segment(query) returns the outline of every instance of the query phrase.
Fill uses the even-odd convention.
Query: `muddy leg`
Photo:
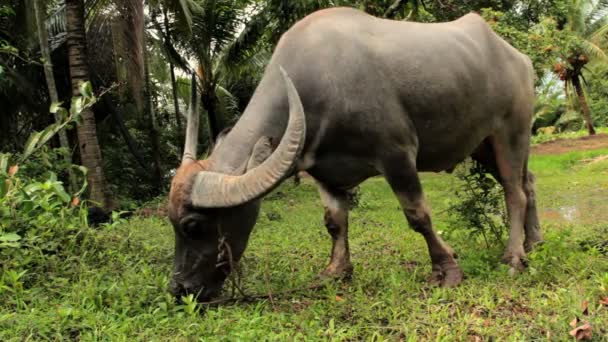
[[[535,176],[528,170],[524,178],[524,189],[527,199],[525,223],[525,236],[524,247],[526,252],[530,252],[534,247],[534,245],[542,241],[542,235],[538,218],[535,194]]]
[[[350,261],[350,255],[348,241],[348,205],[347,194],[345,191],[331,190],[319,183],[319,192],[325,208],[325,225],[332,239],[332,247],[331,258],[329,264],[321,274],[322,277],[343,278],[347,278],[352,275],[353,267]]]
[[[511,272],[520,271],[525,268],[526,254],[524,250],[524,224],[526,215],[527,199],[523,186],[524,164],[525,154],[518,149],[518,144],[512,144],[509,139],[502,137],[494,137],[493,142],[497,168],[501,179],[505,195],[505,200],[507,208],[509,224],[509,237],[507,246],[502,259],[504,263],[508,264],[512,267]]]
[[[525,222],[524,227],[525,235],[524,248],[526,252],[531,251],[534,245],[542,241],[542,235],[538,218],[536,206],[535,191],[535,176],[529,171],[525,171],[523,178],[523,188],[526,198]],[[496,180],[504,187],[504,181],[501,176],[497,164],[497,159],[494,150],[493,144],[493,139],[489,138],[482,143],[472,155],[474,159],[486,166]],[[524,167],[527,169],[527,165]]]
[[[449,287],[458,285],[463,280],[463,274],[458,265],[455,259],[455,254],[451,248],[436,234],[432,227],[430,215],[430,211],[425,201],[422,189],[413,160],[415,159],[406,154],[396,156],[388,160],[384,164],[384,174],[393,191],[398,198],[407,220],[411,228],[423,235],[426,241],[432,264],[432,273],[429,280],[432,284]]]

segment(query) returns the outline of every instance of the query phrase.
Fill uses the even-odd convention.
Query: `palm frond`
[[[608,61],[608,55],[606,51],[600,46],[589,40],[586,40],[582,41],[582,47],[586,54],[595,59],[598,59],[604,61]]]
[[[248,1],[223,0],[217,0],[213,1],[206,1],[201,4],[201,12],[193,16],[192,37],[188,42],[188,47],[199,60],[205,60],[209,66],[212,65],[211,61],[216,59],[226,47],[233,42],[236,38],[243,21],[246,18],[245,5]]]
[[[189,64],[183,56],[177,50],[173,43],[170,32],[170,27],[164,27],[169,25],[167,18],[165,24],[160,23],[154,15],[150,20],[152,24],[155,28],[158,33],[159,37],[161,37],[161,42],[157,45],[162,46],[163,53],[172,64],[177,67],[181,70],[187,73],[191,74],[193,71]]]
[[[186,30],[186,32],[192,33],[193,18],[193,14],[200,13],[202,9],[195,1],[191,0],[167,0],[169,6],[178,18],[178,20]]]
[[[256,55],[254,50],[257,46],[261,38],[264,34],[269,22],[268,16],[262,10],[252,16],[250,20],[246,23],[245,27],[241,32],[238,37],[231,42],[221,53],[219,58],[218,65],[222,65],[226,66],[231,65],[238,65]]]
[[[240,113],[238,104],[238,98],[231,93],[230,91],[223,87],[218,85],[216,88],[216,92],[218,96],[222,102],[225,110],[227,114],[231,115],[231,121],[239,117]]]
[[[595,2],[591,2],[590,7],[587,13],[586,19],[586,23],[588,26],[592,24],[597,21],[604,19],[608,14],[608,0],[596,0]]]
[[[247,75],[261,75],[271,56],[271,52],[269,49],[261,48],[254,51],[249,51],[246,58],[241,58],[239,63],[218,63],[214,66],[216,74],[221,75],[221,79],[218,80],[223,84],[233,84],[238,82],[243,77]]]
[[[590,27],[590,31],[589,40],[599,44],[605,43],[608,38],[608,18],[607,16],[604,20],[596,22],[596,24],[595,24]]]

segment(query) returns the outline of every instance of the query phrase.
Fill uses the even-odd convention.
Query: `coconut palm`
[[[595,131],[583,86],[584,79],[583,71],[589,62],[595,60],[601,60],[608,61],[608,54],[605,46],[608,41],[608,0],[569,0],[568,4],[567,21],[564,31],[574,37],[566,40],[564,51],[566,55],[562,56],[562,61],[554,65],[554,72],[559,75],[560,79],[565,82],[566,93],[577,98],[579,106],[583,113],[589,135],[594,135]]]
[[[97,203],[104,208],[110,208],[111,204],[111,199],[107,190],[100,147],[98,141],[96,127],[95,116],[93,112],[90,108],[86,108],[81,112],[82,121],[77,127],[77,133],[82,165],[88,169],[88,174],[87,176],[89,185],[90,199]],[[66,0],[66,18],[67,40],[69,64],[70,78],[72,86],[72,94],[77,97],[80,93],[80,84],[90,80],[89,73],[87,51],[87,45],[85,33],[84,5],[83,0]]]

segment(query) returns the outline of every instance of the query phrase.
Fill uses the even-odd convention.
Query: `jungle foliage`
[[[180,156],[189,102],[190,74],[197,73],[196,85],[201,102],[200,113],[205,119],[201,128],[200,151],[206,151],[219,131],[235,122],[247,104],[280,35],[299,19],[318,9],[335,6],[352,6],[377,16],[395,19],[429,22],[452,20],[471,11],[479,12],[501,36],[530,57],[536,70],[538,94],[534,130],[565,131],[606,125],[608,121],[608,104],[606,98],[606,43],[608,3],[604,0],[487,0],[465,1],[457,0],[427,1],[311,0],[293,1],[271,0],[183,0],[71,1],[66,4],[82,1],[86,35],[86,58],[95,94],[115,85],[93,108],[96,128],[105,179],[103,189],[112,199],[104,205],[110,209],[133,207],[166,191],[168,182]],[[37,3],[44,13],[58,100],[66,102],[72,95],[66,33],[68,23],[64,1],[4,0],[0,6],[0,101],[4,110],[0,120],[0,151],[11,152],[22,150],[31,130],[40,130],[55,121],[48,109],[52,103],[43,70],[44,60],[41,53],[33,3]],[[76,164],[86,164],[78,145],[76,130],[67,130],[68,159]],[[59,138],[53,138],[49,148],[60,147]]]

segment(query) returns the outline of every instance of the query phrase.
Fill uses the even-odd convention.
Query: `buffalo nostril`
[[[174,280],[172,280],[169,285],[169,289],[170,293],[176,296],[181,294],[183,291],[184,290],[182,285]]]

